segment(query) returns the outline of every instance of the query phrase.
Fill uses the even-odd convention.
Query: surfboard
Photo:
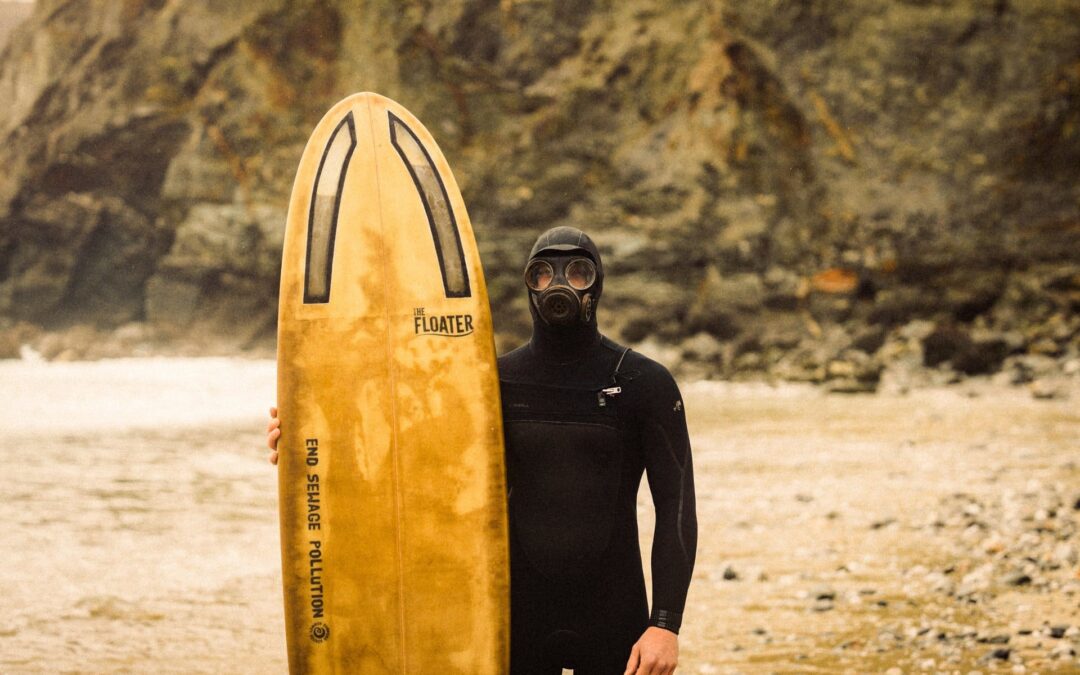
[[[429,131],[401,105],[376,94],[362,92],[338,102],[317,125],[304,150],[291,195],[283,251],[278,320],[279,506],[286,633],[290,673],[505,673],[508,669],[509,573],[503,439],[493,333],[486,287],[471,224],[454,177]]]

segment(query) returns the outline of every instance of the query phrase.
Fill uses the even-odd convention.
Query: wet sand
[[[810,388],[700,382],[683,385],[695,453],[700,533],[698,560],[683,632],[681,673],[852,672],[1076,672],[1080,667],[1080,569],[1076,562],[1080,498],[1080,398],[1039,402],[1022,390],[967,384],[900,395],[838,396]],[[285,672],[274,471],[261,448],[266,406],[274,399],[273,363],[232,359],[147,359],[77,364],[0,362],[1,433],[9,480],[0,511],[7,528],[0,551],[0,672]],[[645,484],[639,505],[645,551],[652,529]]]
[[[1080,413],[1074,401],[1036,401],[1024,390],[961,385],[951,389],[915,391],[905,396],[837,396],[813,390],[700,383],[686,387],[695,451],[701,540],[683,643],[685,672],[882,672],[898,667],[904,672],[994,672],[1078,672],[1080,662],[1060,648],[1066,643],[1077,652],[1080,617],[1080,569],[1075,558],[1080,503]],[[1065,547],[1072,548],[1071,562],[1048,562],[1027,585],[1009,585],[1010,566],[1028,556],[1066,555]],[[962,581],[987,563],[995,569],[967,581],[978,590],[968,595]],[[1049,627],[1071,626],[1068,637],[1050,637]],[[992,506],[1005,503],[1019,511],[1013,519]],[[1053,503],[1059,501],[1052,518],[1038,510]],[[992,655],[998,649],[1009,649],[1008,659]]]

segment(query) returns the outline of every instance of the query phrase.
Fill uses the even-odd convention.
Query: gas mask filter
[[[594,298],[590,292],[597,279],[596,264],[589,258],[576,256],[570,257],[532,258],[525,269],[525,282],[530,291],[530,297],[543,320],[551,325],[567,326],[576,322],[587,323],[592,317]]]

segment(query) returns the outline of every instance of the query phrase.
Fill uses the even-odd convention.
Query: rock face
[[[32,9],[32,5],[24,2],[12,2],[0,0],[0,50],[6,44],[8,37],[12,31],[30,15]]]
[[[1010,356],[1038,352],[1064,364],[1080,355],[1080,3],[1054,0],[689,2],[502,0],[340,3],[305,1],[38,0],[32,18],[13,34],[0,60],[0,162],[0,317],[55,329],[88,323],[101,331],[140,321],[165,338],[221,333],[241,348],[272,344],[281,236],[293,172],[311,127],[335,101],[352,92],[374,89],[400,101],[427,123],[454,167],[478,234],[502,343],[525,336],[529,319],[519,275],[531,240],[546,227],[569,223],[589,231],[601,245],[611,277],[600,312],[605,331],[627,341],[687,342],[685,368],[730,377],[772,372],[784,377],[875,385],[886,360],[929,343],[928,361],[920,352],[904,361],[960,373],[994,372]],[[912,321],[932,322],[925,334],[912,337]]]

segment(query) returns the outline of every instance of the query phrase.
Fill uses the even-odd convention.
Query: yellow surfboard
[[[471,225],[452,173],[429,132],[401,105],[373,93],[350,96],[333,107],[316,127],[303,154],[292,191],[283,252],[278,325],[278,403],[280,419],[279,501],[287,642],[291,673],[487,674],[508,671],[509,574],[503,442],[494,343],[487,293]]]

